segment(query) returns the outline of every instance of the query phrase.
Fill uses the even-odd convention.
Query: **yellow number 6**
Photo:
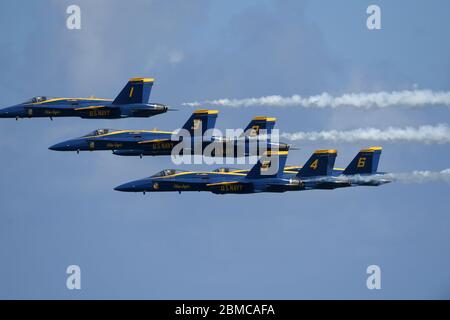
[[[364,167],[366,162],[366,158],[364,157],[360,157],[362,158],[359,158],[357,165],[358,168],[362,168]]]

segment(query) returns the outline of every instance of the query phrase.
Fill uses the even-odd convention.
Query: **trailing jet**
[[[270,135],[277,119],[268,117],[255,117],[238,137],[231,139],[218,135],[214,135],[214,128],[218,114],[217,110],[200,109],[194,112],[180,130],[176,131],[140,130],[127,130],[99,129],[79,138],[69,140],[53,145],[48,149],[58,151],[85,151],[112,150],[115,155],[128,156],[150,156],[171,155],[173,150],[179,143],[183,143],[184,151],[189,151],[189,154],[205,154],[204,150],[211,150],[210,155],[215,157],[232,155],[230,157],[257,155],[263,145],[269,149],[289,150],[289,145],[282,143],[278,143],[270,141]],[[265,133],[267,139],[261,142],[259,134]]]
[[[310,158],[303,167],[285,167],[288,151],[268,151],[251,170],[240,170],[228,168],[220,168],[210,172],[200,172],[171,169],[164,170],[150,177],[126,183],[114,188],[118,191],[129,192],[151,192],[174,191],[207,191],[217,194],[242,194],[266,192],[278,192],[323,189],[327,190],[345,187],[364,186],[376,186],[393,181],[384,173],[376,171],[381,153],[381,147],[371,147],[360,151],[346,169],[334,169],[334,164],[337,154],[337,150],[317,150]]]
[[[149,103],[149,99],[154,80],[151,78],[131,78],[119,94],[114,100],[97,98],[52,98],[43,96],[35,97],[23,103],[9,107],[0,110],[0,118],[23,118],[46,117],[52,119],[55,117],[77,117],[89,119],[114,119],[132,117],[149,117],[167,112],[169,108],[165,105],[157,103]]]

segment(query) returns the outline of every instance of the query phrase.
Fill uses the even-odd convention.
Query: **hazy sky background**
[[[180,111],[146,119],[102,120],[63,119],[1,120],[0,127],[0,298],[84,298],[213,299],[217,298],[258,299],[341,298],[450,298],[450,185],[441,183],[413,184],[394,183],[376,188],[354,188],[341,190],[222,196],[206,193],[129,194],[112,191],[116,185],[174,166],[167,157],[128,158],[114,156],[108,152],[84,153],[60,153],[47,150],[50,145],[104,127],[124,129],[174,129],[180,127],[194,109],[180,106],[183,101],[293,94],[311,95],[326,92],[337,95],[349,92],[413,89],[414,87],[450,91],[449,1],[359,1],[271,1],[267,0],[231,1],[103,1],[21,1],[2,1],[0,5],[0,75],[1,105],[7,107],[37,95],[85,97],[92,95],[114,98],[130,77],[143,76],[156,77],[151,100],[179,107]],[[221,108],[217,124],[219,129],[244,127],[254,115],[277,116],[277,127],[284,131],[328,130],[449,123],[450,110],[439,106],[421,109],[394,108],[383,110],[308,110],[297,108],[252,107],[243,109]],[[407,143],[385,143],[379,169],[385,172],[449,169],[450,146]],[[337,166],[346,166],[364,144],[296,143],[302,149],[289,154],[288,164],[302,165],[315,149],[338,148]],[[82,290],[67,291],[65,270],[70,263],[82,267]],[[82,30],[66,30],[66,6],[76,3],[82,9]],[[382,31],[369,31],[366,27],[367,5],[378,4],[382,11]],[[382,268],[382,290],[366,289],[366,268],[373,263]],[[183,169],[211,168],[202,165]]]

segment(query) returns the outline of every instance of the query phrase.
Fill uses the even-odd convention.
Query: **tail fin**
[[[302,177],[327,176],[331,175],[334,165],[337,154],[337,150],[331,149],[329,150],[318,150],[314,152],[314,153],[302,168],[298,172],[297,176]]]
[[[154,80],[153,78],[131,78],[126,85],[115,99],[112,104],[120,105],[121,104],[147,104],[149,100],[150,95]]]
[[[199,134],[201,129],[201,133],[203,136],[206,131],[215,127],[216,120],[218,115],[218,110],[213,110],[201,109],[193,112],[193,113],[184,125],[182,129],[188,130],[192,137],[195,134]]]
[[[254,118],[250,121],[250,122],[245,129],[243,134],[240,136],[242,137],[246,136],[253,137],[258,135],[260,130],[265,130],[266,135],[270,135],[272,130],[274,127],[276,122],[276,118],[272,117],[258,116]]]
[[[282,177],[288,154],[288,151],[267,151],[258,161],[256,165],[249,171],[246,177],[249,178],[259,178]]]
[[[373,174],[377,172],[378,165],[382,149],[381,147],[371,147],[366,149],[362,149],[343,172],[344,175],[365,174]]]

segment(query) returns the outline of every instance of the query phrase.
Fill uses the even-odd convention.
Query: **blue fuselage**
[[[150,104],[112,104],[112,100],[108,99],[90,98],[85,99],[75,98],[52,98],[34,102],[32,101],[1,109],[0,112],[0,118],[28,118],[45,117],[49,118],[62,117],[77,117],[89,119],[116,119],[130,117],[149,117],[166,112],[168,108],[161,104],[152,103]]]

